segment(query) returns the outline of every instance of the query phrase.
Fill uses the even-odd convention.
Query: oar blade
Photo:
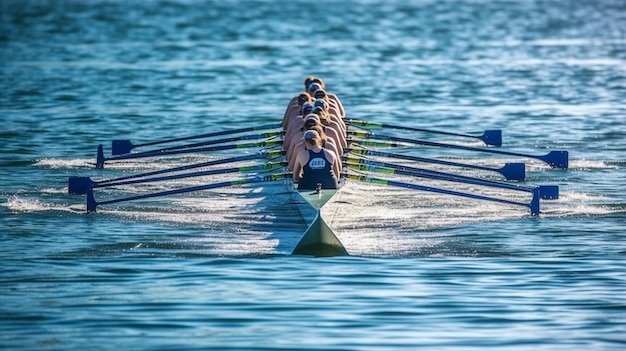
[[[538,156],[537,158],[542,160],[552,167],[557,168],[568,169],[568,157],[569,159],[568,151],[564,150],[556,150],[552,151],[546,155],[542,156]]]
[[[540,190],[537,186],[537,188],[533,189],[533,196],[531,201],[528,206],[530,210],[532,216],[539,216],[540,212],[540,201],[541,193],[540,195]]]
[[[104,164],[106,160],[103,149],[103,145],[101,144],[99,144],[97,149],[97,153],[96,168],[102,169],[103,167],[104,169]]]
[[[68,194],[81,195],[86,194],[89,189],[93,188],[94,182],[88,177],[75,176],[71,176],[68,180]]]
[[[478,136],[478,139],[482,140],[486,145],[490,145],[499,147],[502,146],[502,131],[500,130],[485,130],[485,132],[480,136]]]
[[[560,198],[559,197],[559,187],[556,185],[540,185],[539,188],[540,195],[541,199],[551,200]]]
[[[507,180],[522,181],[525,179],[525,163],[507,163],[496,171],[500,173],[500,174],[504,176]]]
[[[130,140],[113,140],[112,143],[112,155],[118,155],[130,153],[131,150],[135,147]]]
[[[96,212],[96,209],[99,204],[95,199],[92,188],[88,188],[90,189],[87,189],[87,212],[92,213],[92,212]]]

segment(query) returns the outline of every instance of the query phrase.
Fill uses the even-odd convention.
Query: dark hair
[[[306,92],[304,92],[298,95],[298,102],[301,106],[302,105],[307,102],[309,102],[312,100],[311,95]]]
[[[317,77],[313,76],[307,76],[304,81],[304,84],[305,90],[307,89],[309,85],[317,79]]]
[[[327,95],[326,91],[322,88],[316,90],[314,94],[314,98],[318,99],[322,99],[326,97]]]
[[[305,90],[307,90],[309,85],[312,83],[318,83],[321,87],[321,88],[325,89],[325,83],[321,78],[314,76],[309,76],[305,78],[304,83]]]

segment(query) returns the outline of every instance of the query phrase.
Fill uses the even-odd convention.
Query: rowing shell
[[[322,214],[322,208],[342,190],[331,189],[309,190],[298,190],[292,181],[288,181],[291,187],[293,200],[296,205],[298,210],[308,226],[306,231],[291,254],[303,255],[322,256],[333,256],[348,255],[346,249],[337,237],[332,229],[325,220]]]

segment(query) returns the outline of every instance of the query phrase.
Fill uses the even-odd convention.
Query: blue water
[[[622,1],[416,1],[330,1],[70,0],[64,1],[0,0],[0,261],[0,348],[8,350],[479,350],[622,350],[626,345],[626,157],[626,4]],[[345,203],[334,213],[333,222],[351,257],[317,258],[288,255],[306,225],[292,214],[280,184],[219,189],[144,202],[104,206],[95,214],[84,214],[84,196],[67,196],[68,176],[111,177],[212,156],[107,165],[103,171],[94,169],[96,145],[103,144],[107,153],[112,139],[128,139],[141,142],[279,121],[289,99],[301,90],[303,78],[318,74],[341,99],[350,118],[467,133],[503,129],[504,149],[538,155],[554,150],[570,151],[570,169],[557,171],[533,159],[483,155],[438,148],[419,148],[405,152],[497,166],[505,162],[527,162],[528,184],[559,184],[560,200],[542,202],[542,214],[536,219],[520,208],[412,191],[363,185],[347,187]],[[453,138],[389,131],[401,136],[476,145]],[[114,197],[115,191],[101,191],[97,198]],[[168,189],[173,184],[163,184],[147,190]]]

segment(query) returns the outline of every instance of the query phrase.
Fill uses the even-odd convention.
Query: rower
[[[284,115],[283,120],[291,113],[295,112],[295,116],[299,112],[291,110],[293,106],[302,105],[299,100],[303,99],[303,94],[309,95],[309,99],[312,99],[312,96],[308,94],[308,88],[311,83],[317,83],[323,88],[325,87],[324,83],[321,78],[313,76],[307,76],[304,81],[304,92],[299,94],[295,96],[290,100],[288,104]]]
[[[311,114],[317,116],[325,130],[326,134],[331,138],[337,142],[337,145],[343,148],[347,147],[347,142],[345,132],[342,131],[338,123],[332,120],[329,114],[321,109],[323,108],[319,107],[314,107]]]
[[[311,113],[321,114],[322,113],[316,112],[316,108],[322,110],[324,114],[328,115],[331,120],[336,127],[335,129],[342,135],[346,138],[346,127],[345,123],[342,118],[340,118],[333,112],[328,109],[328,104],[324,100],[318,99],[313,102],[313,109]]]
[[[287,130],[292,119],[301,114],[302,107],[306,103],[312,103],[312,97],[308,93],[304,92],[297,96],[297,100],[289,104],[287,108],[283,117],[282,124],[282,129]]]
[[[331,151],[326,149],[321,146],[322,141],[320,136],[316,131],[311,130],[304,132],[305,145],[306,149],[297,154],[293,174],[293,179],[294,183],[298,183],[298,189],[308,189],[315,190],[320,183],[322,189],[339,189],[338,176],[340,173],[338,157]]]
[[[312,104],[306,103],[302,106],[302,110],[300,115],[293,117],[293,120],[289,124],[288,128],[284,130],[285,132],[283,139],[283,151],[289,152],[289,151],[293,146],[293,139],[295,135],[303,131],[302,127],[305,121],[305,116],[309,115],[313,108]],[[296,138],[300,139],[301,135]]]
[[[305,89],[313,98],[319,98],[314,95],[317,90],[323,90],[325,95],[328,97],[329,101],[331,101],[335,104],[337,109],[338,109],[339,117],[344,118],[345,116],[345,111],[341,102],[338,97],[334,94],[327,91],[325,83],[321,78],[317,77],[313,77],[309,81],[305,80]],[[308,89],[312,83],[317,85],[314,86],[315,90]],[[322,95],[321,93],[318,93],[318,97]],[[306,82],[310,83],[306,86]]]
[[[342,150],[338,148],[334,141],[325,134],[323,127],[319,123],[315,125],[315,120],[312,119],[308,121],[314,123],[306,123],[303,128],[302,137],[296,141],[295,145],[291,148],[291,153],[293,157],[287,159],[288,161],[288,169],[293,170],[295,165],[296,157],[300,152],[306,148],[305,141],[303,137],[304,133],[309,130],[315,130],[319,134],[322,141],[321,146],[326,149],[333,151],[340,159],[342,155]],[[341,163],[339,163],[339,168],[341,172]]]

